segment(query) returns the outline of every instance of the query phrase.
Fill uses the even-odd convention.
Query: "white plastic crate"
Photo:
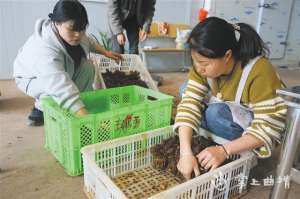
[[[155,83],[146,67],[144,65],[141,59],[138,55],[132,54],[122,54],[123,60],[119,64],[113,60],[102,55],[98,54],[90,53],[89,58],[91,61],[95,66],[96,71],[96,75],[99,75],[99,79],[102,87],[106,88],[101,74],[106,72],[107,70],[112,72],[118,70],[123,72],[136,71],[140,73],[141,79],[142,80],[146,83],[149,88],[158,91],[158,88],[156,83]]]
[[[150,150],[151,146],[161,143],[163,139],[166,139],[173,135],[172,126],[162,128],[131,136],[121,138],[88,146],[81,149],[84,167],[84,175],[85,191],[89,198],[102,199],[123,199],[127,198],[120,188],[113,182],[112,177],[118,176],[130,171],[134,171],[140,169],[150,166],[152,160]],[[231,198],[246,192],[246,184],[254,154],[250,151],[239,155],[232,156],[233,161],[211,172],[206,173],[195,178],[173,187],[150,197],[152,199],[191,199],[195,198],[208,199],[222,199]]]

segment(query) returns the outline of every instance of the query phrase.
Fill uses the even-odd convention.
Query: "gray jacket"
[[[128,18],[128,16],[132,14],[134,6],[136,6],[136,13],[135,13],[137,18],[138,24],[141,28],[147,32],[149,32],[151,24],[155,9],[155,6],[156,0],[108,0],[108,21],[110,30],[114,36],[122,32],[122,25],[124,21]],[[133,4],[136,2],[136,5]]]
[[[35,25],[35,30],[32,36],[31,35],[24,45],[20,50],[14,62],[14,76],[17,82],[28,82],[28,84],[23,92],[27,93],[27,89],[32,79],[39,79],[42,94],[53,96],[57,103],[63,107],[72,111],[75,112],[84,106],[79,96],[79,90],[71,78],[75,71],[74,63],[58,36],[53,23],[49,20],[38,19]],[[95,51],[95,41],[91,38],[84,35],[80,43],[87,56],[90,51]],[[38,99],[41,96],[31,96]]]

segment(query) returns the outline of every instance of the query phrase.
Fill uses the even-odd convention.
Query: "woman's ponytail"
[[[53,13],[49,13],[48,15],[49,19],[53,20]]]
[[[243,23],[238,23],[233,25],[233,27],[238,27],[238,29],[234,28],[234,31],[238,31],[240,35],[238,41],[237,49],[235,50],[238,52],[234,53],[238,56],[238,58],[241,62],[242,67],[244,67],[249,61],[249,60],[254,58],[257,56],[266,56],[270,53],[267,47],[254,28],[253,29],[250,25]]]

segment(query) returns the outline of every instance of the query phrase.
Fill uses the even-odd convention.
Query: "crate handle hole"
[[[51,120],[55,122],[56,122],[56,119],[54,117],[50,116]]]
[[[153,101],[157,100],[157,98],[151,96],[147,96],[147,99]]]

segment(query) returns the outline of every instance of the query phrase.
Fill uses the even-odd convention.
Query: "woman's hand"
[[[185,179],[190,179],[193,171],[195,174],[195,176],[199,176],[200,174],[200,173],[197,160],[194,155],[190,154],[191,155],[184,155],[180,156],[179,163],[178,161],[177,168],[181,174],[182,174]]]
[[[144,30],[140,30],[139,35],[139,39],[141,42],[145,40],[147,37],[148,33]]]
[[[104,55],[109,58],[113,59],[114,60],[118,63],[119,63],[119,61],[123,60],[122,56],[120,54],[110,51],[106,51]]]
[[[198,161],[201,166],[207,170],[209,169],[212,170],[216,169],[219,166],[224,162],[227,156],[227,155],[222,146],[210,146],[212,147],[208,147],[202,151],[197,155]]]
[[[180,158],[177,164],[177,168],[182,175],[187,179],[190,179],[191,177],[192,172],[194,172],[196,176],[200,174],[196,157],[194,156],[192,151],[191,149],[192,135],[193,131],[192,128],[185,126],[180,126],[178,129],[179,138],[180,142]]]
[[[75,114],[76,117],[80,117],[88,114],[88,112],[86,108],[84,107],[83,107],[79,109]]]
[[[120,54],[110,51],[109,51],[105,49],[100,45],[99,44],[95,44],[95,49],[96,53],[101,54],[118,62],[118,64],[120,60],[123,60],[122,56]]]
[[[124,34],[122,33],[121,33],[117,35],[117,40],[120,46],[121,45],[125,45],[126,39]]]

